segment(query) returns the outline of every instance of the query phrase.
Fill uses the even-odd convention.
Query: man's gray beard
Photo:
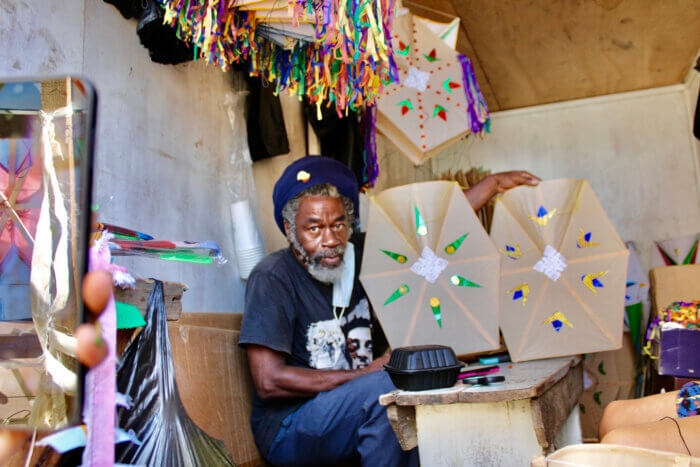
[[[330,266],[324,266],[322,263],[314,261],[305,251],[296,237],[295,233],[291,233],[288,238],[293,248],[297,251],[310,275],[315,279],[323,283],[332,284],[339,282],[343,274],[343,269],[344,261],[342,257],[345,249],[341,252],[341,260],[338,265]]]

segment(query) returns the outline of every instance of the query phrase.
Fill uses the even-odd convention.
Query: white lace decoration
[[[533,266],[533,269],[544,274],[554,282],[556,282],[567,266],[567,259],[549,245],[547,245],[544,250],[544,254],[540,260]]]
[[[416,274],[422,276],[430,283],[435,283],[441,273],[448,266],[448,261],[437,256],[427,245],[422,251],[422,256],[411,266],[410,270]]]
[[[430,75],[428,72],[421,71],[414,67],[410,67],[409,70],[408,75],[403,84],[406,86],[411,87],[417,89],[421,92],[425,92]]]

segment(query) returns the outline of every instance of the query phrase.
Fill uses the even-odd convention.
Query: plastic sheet
[[[130,443],[117,446],[116,462],[144,465],[165,466],[217,466],[234,465],[222,442],[206,435],[189,417],[181,401],[177,387],[167,326],[162,282],[156,280],[149,301],[146,320],[147,324],[126,350],[120,362],[117,372],[117,386],[119,391],[133,399],[133,409],[118,409],[118,426],[126,431],[133,430],[142,444],[138,446]]]

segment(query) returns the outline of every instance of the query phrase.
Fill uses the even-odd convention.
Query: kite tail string
[[[362,118],[363,120],[364,141],[363,160],[362,192],[365,192],[374,186],[379,174],[379,169],[377,157],[376,142],[376,131],[375,127],[376,123],[377,109],[375,105],[366,107]]]

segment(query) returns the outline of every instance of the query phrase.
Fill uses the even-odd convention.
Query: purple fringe
[[[467,111],[471,132],[475,134],[481,133],[484,129],[488,130],[490,117],[483,97],[480,92],[474,73],[472,64],[470,59],[464,55],[458,54],[458,58],[462,66],[463,76],[463,87],[468,102]],[[482,106],[486,114],[486,121],[480,121],[477,110],[477,106]],[[476,95],[472,94],[475,90]],[[473,83],[473,89],[471,83]]]
[[[363,121],[362,123],[364,134],[364,141],[365,145],[363,153],[364,165],[363,170],[361,191],[365,191],[375,186],[379,174],[379,170],[377,158],[375,129],[377,112],[376,105],[366,107],[362,117]]]

